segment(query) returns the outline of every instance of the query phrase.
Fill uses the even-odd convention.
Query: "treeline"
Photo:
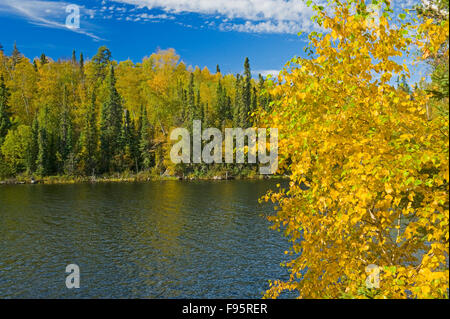
[[[253,124],[251,114],[259,107],[268,110],[271,99],[265,88],[265,80],[260,74],[257,80],[252,79],[249,59],[245,59],[243,75],[222,74],[218,65],[215,74],[206,69],[187,67],[173,49],[157,52],[135,64],[129,60],[118,63],[112,59],[111,51],[103,45],[89,62],[73,51],[72,58],[53,61],[44,54],[32,61],[23,56],[15,45],[11,56],[6,55],[0,47],[0,178],[21,174],[27,176],[73,175],[88,176],[127,172],[151,172],[155,174],[206,174],[217,167],[198,164],[175,166],[169,160],[170,145],[169,136],[172,127],[191,127],[194,119],[201,120],[203,127],[249,127]],[[245,174],[256,171],[255,167],[240,164],[225,167],[232,174]]]

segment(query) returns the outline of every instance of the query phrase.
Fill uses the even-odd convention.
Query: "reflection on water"
[[[0,298],[241,298],[260,298],[263,291],[268,288],[267,280],[285,277],[287,272],[279,266],[288,245],[279,233],[268,229],[269,224],[262,216],[272,213],[272,207],[258,204],[257,199],[277,183],[270,181],[247,181],[191,182],[165,181],[147,183],[79,185],[30,185],[0,186]],[[65,285],[65,266],[72,263],[79,264],[81,273],[81,289],[69,291]]]

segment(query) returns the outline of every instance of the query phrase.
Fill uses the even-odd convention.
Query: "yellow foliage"
[[[440,298],[448,296],[449,282],[448,258],[449,246],[449,161],[448,118],[443,116],[428,117],[426,113],[429,97],[418,89],[411,96],[391,84],[391,79],[404,74],[409,78],[409,71],[393,57],[407,57],[414,48],[426,46],[433,53],[445,39],[444,34],[448,34],[448,20],[444,26],[427,22],[423,24],[393,24],[387,17],[387,11],[383,8],[378,23],[366,23],[370,16],[356,13],[355,6],[361,6],[362,1],[336,2],[323,11],[318,11],[318,20],[328,32],[324,34],[310,35],[310,48],[317,56],[311,59],[294,58],[280,74],[279,81],[273,86],[272,93],[278,97],[272,113],[262,115],[262,119],[272,127],[278,127],[280,134],[279,148],[281,168],[291,172],[290,190],[267,194],[265,199],[278,203],[277,214],[269,219],[292,241],[293,259],[287,263],[290,273],[290,280],[273,282],[266,294],[266,298],[276,298],[285,290],[297,291],[300,298],[362,298],[366,297],[387,298]],[[374,264],[380,267],[380,288],[366,288],[366,266]],[[311,187],[307,190],[299,186],[303,183]]]

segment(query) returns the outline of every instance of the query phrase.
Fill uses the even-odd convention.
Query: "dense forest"
[[[192,128],[193,119],[202,120],[202,127],[237,127],[246,128],[252,125],[252,112],[258,107],[268,110],[271,98],[265,88],[265,79],[260,75],[256,82],[252,77],[249,60],[245,59],[243,75],[222,74],[218,65],[215,74],[206,69],[188,67],[172,49],[158,51],[136,64],[129,60],[118,63],[112,59],[112,52],[103,45],[91,60],[84,60],[83,53],[78,56],[74,50],[71,58],[54,61],[44,54],[30,62],[15,45],[10,57],[0,50],[0,178],[19,177],[25,179],[49,176],[115,176],[141,173],[150,176],[181,176],[210,177],[218,175],[245,176],[257,174],[257,166],[238,164],[234,165],[172,164],[169,157],[171,142],[169,138],[170,132],[175,127]]]

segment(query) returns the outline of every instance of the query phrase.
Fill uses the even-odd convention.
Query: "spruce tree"
[[[76,52],[77,51],[73,50],[72,55],[72,61],[71,61],[75,66],[78,62],[76,56]]]
[[[140,157],[142,162],[141,166],[145,169],[149,169],[153,163],[153,158],[150,152],[152,144],[151,141],[150,125],[148,119],[147,111],[144,106],[141,110],[142,125],[141,126],[139,146]]]
[[[258,95],[256,87],[253,87],[252,92],[252,96],[250,112],[251,113],[255,112],[257,108],[258,104]],[[250,121],[250,125],[252,121],[251,119],[251,116],[249,116]]]
[[[140,158],[139,145],[139,140],[140,134],[138,130],[137,129],[135,121],[130,121],[130,136],[129,147],[131,155],[131,157],[134,161],[133,166],[134,164],[136,172],[139,172],[139,162]]]
[[[121,134],[122,126],[122,109],[121,98],[115,86],[116,82],[113,65],[111,67],[107,79],[107,85],[108,95],[106,100],[103,104],[101,112],[100,133],[100,139],[101,147],[100,151],[101,155],[102,169],[105,172],[110,172],[112,161],[116,155],[120,153],[121,149],[120,148],[121,144],[119,138]]]
[[[232,117],[231,111],[230,108],[229,98],[227,95],[226,89],[222,86],[220,79],[219,81],[216,93],[217,101],[216,110],[217,108],[218,115],[219,127],[223,127],[227,119],[231,119]]]
[[[259,97],[259,104],[262,109],[267,111],[269,107],[270,99],[270,97],[266,90],[265,80],[261,74],[259,74],[259,81],[258,85]]]
[[[411,94],[411,89],[408,83],[407,82],[405,75],[402,75],[401,81],[399,85],[399,86],[402,90],[408,94]]]
[[[15,41],[14,44],[13,51],[11,56],[13,67],[15,67],[21,60],[23,56],[22,55],[18,49]]]
[[[198,88],[196,94],[195,112],[195,119],[202,121],[203,121],[202,106],[200,91]]]
[[[29,146],[29,150],[27,152],[27,162],[26,164],[28,173],[31,174],[35,172],[37,168],[37,162],[39,150],[39,125],[37,113],[33,120],[32,129],[32,135],[31,142]]]
[[[192,72],[190,75],[190,79],[188,87],[187,96],[187,104],[186,119],[187,123],[186,123],[188,128],[192,128],[193,120],[195,119],[196,113],[195,97],[194,86],[194,75]]]
[[[235,97],[233,111],[233,126],[236,127],[240,127],[241,123],[241,113],[243,101],[242,100],[242,78],[240,74],[236,74],[235,91]]]
[[[84,58],[83,53],[80,53],[80,64],[79,62],[80,67],[80,71],[83,77],[84,73]]]
[[[249,113],[251,109],[251,102],[252,91],[251,76],[250,65],[248,57],[246,57],[244,65],[244,81],[242,91],[242,108],[240,114],[240,124],[243,129],[249,127]]]
[[[59,152],[61,156],[61,161],[64,166],[69,157],[72,151],[72,141],[73,137],[72,128],[72,123],[71,119],[70,112],[67,100],[67,90],[65,85],[63,91],[63,101],[61,113],[60,118],[60,123],[59,146]]]
[[[0,147],[3,143],[4,139],[7,135],[8,131],[12,126],[11,119],[10,121],[11,114],[9,108],[8,100],[9,98],[9,93],[8,89],[5,84],[4,79],[2,74],[0,77]]]
[[[105,46],[101,46],[98,50],[95,56],[92,58],[92,62],[95,70],[95,78],[103,80],[107,75],[107,68],[110,63],[111,59],[111,53],[109,49]]]
[[[48,63],[48,60],[45,54],[43,52],[40,57],[40,62],[41,66],[46,65],[44,64]]]
[[[86,111],[84,118],[84,122],[83,127],[80,138],[80,149],[82,161],[84,162],[84,169],[86,174],[90,174],[95,175],[96,165],[97,150],[98,140],[97,128],[96,111],[95,102],[96,98],[94,90],[91,95],[91,101]]]
[[[130,117],[130,113],[126,108],[124,111],[122,130],[121,136],[121,140],[122,160],[123,160],[121,169],[124,170],[133,166],[138,167],[137,159],[138,161],[137,143],[136,145],[137,136],[135,130],[135,126],[133,122]]]
[[[46,176],[50,173],[51,167],[51,157],[50,159],[51,151],[51,141],[46,126],[48,114],[48,107],[46,106],[43,111],[43,116],[39,122],[38,135],[38,151],[37,160],[36,164],[37,174],[41,176]]]

